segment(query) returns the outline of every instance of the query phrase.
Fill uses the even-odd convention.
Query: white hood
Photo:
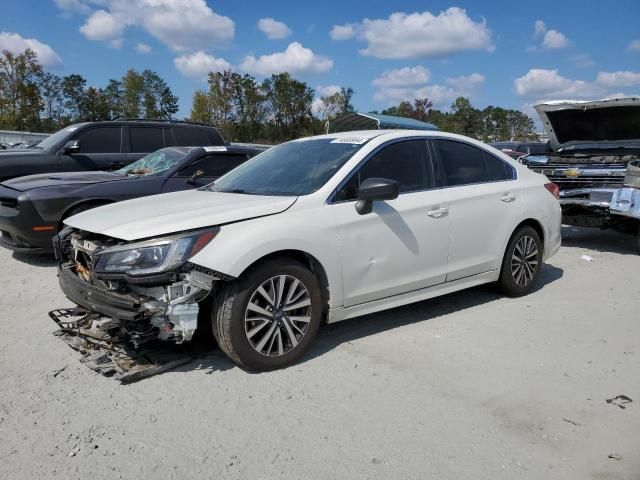
[[[279,213],[286,210],[295,202],[297,197],[281,197],[249,195],[193,190],[140,198],[108,205],[80,213],[65,220],[65,224],[83,230],[127,241],[153,237],[244,220]]]
[[[640,142],[640,97],[625,97],[594,101],[565,100],[544,102],[534,106],[549,138],[551,150],[556,150],[569,145],[605,143],[619,143]]]

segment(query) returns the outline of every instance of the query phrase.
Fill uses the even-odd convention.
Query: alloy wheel
[[[520,287],[525,288],[533,281],[539,265],[538,258],[538,247],[534,238],[527,235],[519,239],[514,248],[511,263],[511,270],[514,281]]]
[[[254,290],[247,305],[245,315],[245,334],[253,349],[262,355],[274,357],[285,355],[296,347],[306,334],[311,320],[311,298],[305,285],[298,279],[289,275],[279,275],[272,277],[265,281]]]

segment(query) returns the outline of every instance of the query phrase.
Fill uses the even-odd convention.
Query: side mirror
[[[80,144],[78,140],[71,140],[66,143],[63,148],[63,152],[67,154],[71,154],[78,153],[80,150]]]
[[[195,172],[192,175],[187,182],[187,183],[191,184],[195,184],[197,179],[202,176],[203,176],[205,172],[202,170],[200,169]]]
[[[371,213],[373,205],[373,201],[391,200],[397,198],[399,194],[399,184],[395,181],[382,178],[367,178],[360,186],[358,196],[358,201],[356,204],[356,211],[361,215]]]

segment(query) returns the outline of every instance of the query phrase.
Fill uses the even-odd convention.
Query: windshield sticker
[[[369,138],[357,137],[344,137],[342,138],[337,138],[330,142],[332,143],[347,144],[363,144],[369,140]]]
[[[204,148],[205,152],[226,152],[227,150],[228,149],[224,146],[206,146],[202,148]]]

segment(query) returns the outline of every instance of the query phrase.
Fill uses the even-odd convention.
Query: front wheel
[[[217,295],[212,315],[213,333],[221,349],[238,364],[252,370],[263,371],[276,369],[292,364],[306,351],[317,331],[322,317],[322,302],[319,283],[311,271],[299,262],[287,258],[265,262],[246,273],[239,279],[226,285]]]
[[[507,247],[503,260],[498,285],[501,291],[509,296],[516,297],[528,294],[532,289],[539,274],[542,260],[542,243],[538,234],[532,227],[525,226],[518,229],[512,237]]]

